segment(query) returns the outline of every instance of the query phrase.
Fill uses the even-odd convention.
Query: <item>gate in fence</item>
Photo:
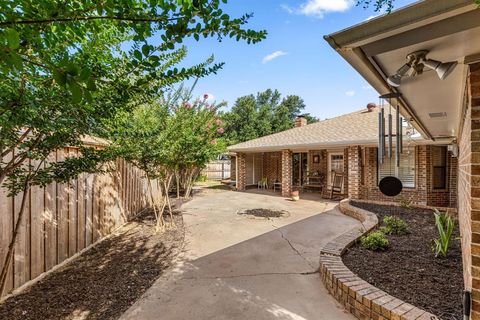
[[[215,160],[209,163],[202,173],[204,175],[206,175],[208,180],[219,180],[230,179],[231,163],[230,159],[227,160]]]

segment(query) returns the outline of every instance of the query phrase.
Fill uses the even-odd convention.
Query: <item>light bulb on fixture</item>
[[[388,84],[394,87],[398,87],[401,85],[401,81],[402,77],[410,71],[411,67],[410,63],[405,63],[401,68],[397,70],[396,74],[389,76],[387,80]]]
[[[426,59],[421,62],[425,65],[425,66],[437,72],[438,77],[442,80],[446,79],[453,71],[459,62],[455,61],[443,63],[435,60],[427,59]]]

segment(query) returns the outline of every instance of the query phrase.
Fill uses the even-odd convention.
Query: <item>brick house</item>
[[[400,167],[396,167],[394,157],[385,159],[384,163],[379,165],[377,160],[378,118],[379,108],[373,107],[308,125],[303,117],[296,119],[294,128],[278,133],[245,142],[229,147],[230,151],[235,153],[236,157],[232,158],[232,167],[236,168],[231,175],[239,191],[251,186],[257,186],[258,181],[266,178],[270,188],[276,183],[284,196],[288,197],[294,189],[302,190],[313,186],[313,191],[322,184],[330,184],[331,172],[344,173],[343,193],[350,198],[372,200],[406,201],[418,204],[442,207],[456,207],[456,188],[457,158],[452,155],[445,141],[436,142],[418,137],[406,139]],[[396,175],[402,182],[405,189],[395,198],[387,198],[378,190],[378,181],[388,175]]]
[[[453,149],[458,149],[458,160],[451,161],[451,186],[456,176],[458,186],[457,195],[450,194],[450,205],[454,203],[453,199],[457,198],[458,216],[461,234],[465,290],[472,292],[471,319],[480,319],[480,8],[470,0],[423,0],[383,16],[324,37],[329,43],[380,95],[390,92],[401,92],[400,111],[427,140],[441,141],[447,139],[453,140]],[[426,176],[430,175],[427,164]]]

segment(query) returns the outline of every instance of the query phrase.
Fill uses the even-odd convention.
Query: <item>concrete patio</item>
[[[336,203],[319,200],[317,195],[307,195],[297,202],[292,202],[268,191],[253,190],[248,192],[205,189],[182,207],[186,227],[185,244],[175,267],[161,278],[123,315],[122,319],[296,319],[354,319],[327,292],[321,282],[317,272],[320,249],[327,241],[361,223],[335,210]],[[265,208],[289,211],[289,217],[270,219],[253,218],[237,215],[239,210]]]

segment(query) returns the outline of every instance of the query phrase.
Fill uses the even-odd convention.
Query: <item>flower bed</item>
[[[463,287],[462,260],[458,226],[455,228],[452,242],[446,258],[436,258],[432,250],[432,240],[438,237],[434,216],[432,210],[413,208],[408,209],[400,207],[356,202],[350,202],[356,207],[373,212],[377,215],[380,222],[388,215],[399,217],[407,223],[409,231],[408,235],[388,235],[389,247],[384,251],[371,251],[364,248],[358,243],[348,249],[342,258],[346,267],[365,281],[395,297],[437,315],[443,319],[462,319],[462,308],[461,299]]]

